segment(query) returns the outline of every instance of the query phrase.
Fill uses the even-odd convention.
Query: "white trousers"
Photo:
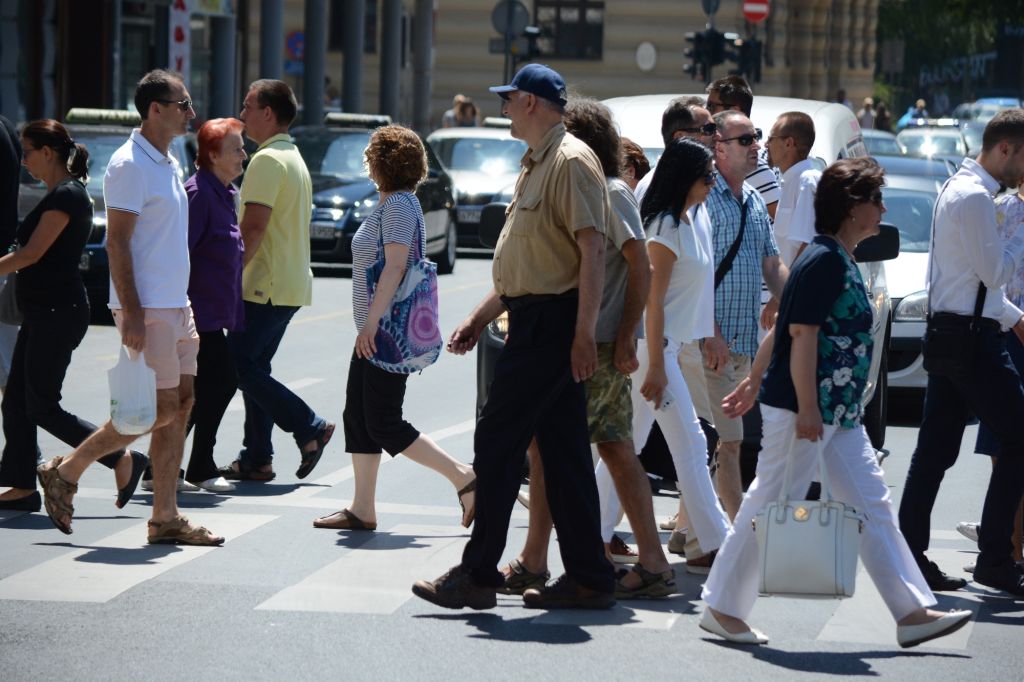
[[[648,345],[641,339],[638,349],[639,368],[634,377],[632,391],[634,446],[638,454],[646,443],[655,420],[659,424],[670,450],[677,476],[677,485],[683,497],[691,528],[699,539],[701,550],[706,553],[719,548],[729,529],[728,519],[720,504],[707,467],[707,442],[677,360],[680,344],[670,340],[663,350],[665,370],[668,378],[668,392],[672,397],[672,402],[667,408],[655,411],[653,404],[642,397],[639,391],[649,366]],[[599,461],[596,472],[601,508],[602,534],[605,542],[609,542],[620,512],[620,503],[611,477],[604,463]]]
[[[899,530],[887,486],[864,428],[846,429],[824,426],[824,457],[833,497],[852,506],[867,517],[860,545],[860,559],[894,618],[899,620],[919,608],[933,606],[936,601]],[[766,505],[777,498],[783,485],[787,451],[793,441],[796,413],[762,404],[763,438],[755,479],[746,494],[729,533],[719,552],[703,590],[702,597],[709,606],[719,612],[744,620],[749,616],[758,595],[758,547],[751,521]],[[790,496],[802,500],[812,478],[817,478],[815,444],[798,438],[794,444]]]

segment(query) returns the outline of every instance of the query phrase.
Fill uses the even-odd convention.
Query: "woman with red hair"
[[[246,158],[242,137],[243,123],[233,117],[208,120],[198,131],[198,171],[185,183],[189,204],[189,246],[191,267],[188,291],[200,340],[194,404],[189,426],[195,428],[191,454],[184,480],[210,492],[231,492],[235,487],[219,474],[213,456],[216,434],[227,407],[237,388],[237,377],[233,360],[228,348],[225,331],[241,330],[244,326],[244,311],[241,292],[243,260],[243,245],[237,217],[237,187],[231,182],[242,174],[242,163]]]

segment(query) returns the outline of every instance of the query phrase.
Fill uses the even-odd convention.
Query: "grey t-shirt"
[[[631,239],[646,240],[640,216],[638,204],[631,189],[623,180],[616,178],[608,178],[606,182],[611,206],[606,232],[605,273],[602,300],[596,327],[596,342],[614,342],[616,338],[624,307],[629,268],[628,264],[621,252],[622,246]]]

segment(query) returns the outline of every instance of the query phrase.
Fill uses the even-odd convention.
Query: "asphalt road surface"
[[[235,494],[186,493],[178,496],[185,513],[228,538],[224,548],[179,548],[144,544],[151,495],[140,492],[124,510],[115,509],[113,476],[100,466],[87,471],[75,502],[74,535],[64,537],[43,514],[0,512],[0,680],[55,679],[240,680],[244,679],[563,680],[659,680],[663,679],[774,680],[869,677],[905,680],[1024,680],[1024,655],[1021,650],[1024,605],[978,586],[939,596],[939,608],[970,608],[975,614],[970,624],[954,635],[905,652],[895,644],[895,624],[863,571],[854,597],[845,601],[761,599],[749,621],[772,636],[768,647],[738,648],[707,635],[697,628],[701,577],[686,574],[680,561],[676,566],[680,593],[664,600],[623,602],[608,612],[541,612],[522,609],[519,598],[499,596],[497,609],[486,612],[449,612],[414,598],[409,589],[414,579],[435,577],[458,562],[468,532],[461,528],[455,491],[443,478],[402,458],[385,460],[379,476],[377,533],[350,533],[313,529],[312,518],[345,507],[353,492],[352,471],[340,429],[314,473],[302,483],[293,476],[299,457],[290,436],[275,431],[277,479],[271,483],[243,483]],[[325,417],[340,422],[346,372],[355,333],[351,312],[351,279],[335,276],[316,278],[313,306],[297,314],[279,351],[273,370]],[[436,365],[410,379],[406,407],[408,419],[462,461],[472,460],[476,360],[445,355]],[[962,459],[947,477],[934,513],[931,556],[948,572],[960,575],[977,550],[953,529],[959,520],[978,520],[989,469],[987,460],[971,453],[975,428],[965,438]],[[65,408],[94,421],[103,421],[108,398],[105,370],[115,363],[118,341],[113,327],[93,327],[76,354],[65,384]],[[449,332],[490,287],[489,260],[462,259],[454,275],[441,277],[442,325]],[[890,426],[885,470],[897,504],[916,436],[915,427]],[[233,459],[241,442],[243,413],[237,396],[222,425],[216,455],[220,465]],[[526,534],[526,511],[516,506],[505,560],[514,557]],[[665,495],[654,499],[659,520],[673,513],[677,498]],[[68,449],[44,433],[39,442],[46,458]],[[552,575],[561,573],[556,547],[552,548]]]

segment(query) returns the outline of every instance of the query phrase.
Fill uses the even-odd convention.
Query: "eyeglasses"
[[[713,114],[720,110],[724,110],[727,105],[722,102],[714,102],[709,99],[706,103],[706,107],[709,112]]]
[[[877,206],[881,206],[883,202],[883,196],[881,190],[875,190],[870,196],[863,200],[864,201],[869,202]]]
[[[713,170],[706,173],[703,175],[705,185],[708,186],[714,185],[717,181],[719,174],[717,171]]]
[[[708,136],[714,135],[718,130],[717,124],[710,122],[699,127],[691,128],[680,128],[681,131],[694,134],[700,134]]]
[[[723,138],[718,141],[725,143],[725,142],[736,141],[743,147],[748,147],[762,139],[762,133],[761,129],[755,129],[754,135],[749,133],[730,138]]]
[[[193,101],[189,99],[178,101],[163,99],[155,99],[156,102],[166,105],[177,105],[181,111],[186,112],[193,107]]]

